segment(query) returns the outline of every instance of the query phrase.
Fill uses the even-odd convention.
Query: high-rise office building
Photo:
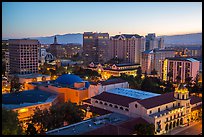
[[[107,33],[98,33],[88,32],[84,32],[83,37],[83,52],[84,64],[88,64],[87,65],[91,62],[98,62],[103,63],[109,60],[108,55],[109,38],[109,34]]]
[[[40,44],[38,40],[30,39],[9,39],[9,52],[10,70],[10,74],[27,74],[38,73],[38,56],[39,46]]]
[[[141,54],[144,50],[145,52],[145,38],[142,36],[135,34],[120,34],[122,35],[117,35],[110,38],[110,45],[111,45],[109,50],[110,52],[110,58],[116,58],[121,59],[125,62],[132,63],[140,64],[141,62]]]
[[[164,49],[164,38],[160,38],[156,37],[156,34],[155,33],[151,33],[145,36],[146,40],[146,43],[145,47],[146,45],[146,50],[150,50],[158,48],[160,49]]]

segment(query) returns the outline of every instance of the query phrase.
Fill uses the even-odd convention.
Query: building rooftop
[[[49,77],[49,75],[39,74],[24,74],[22,75],[20,74],[16,75],[20,78],[24,78],[28,79],[32,78],[41,77],[46,76],[44,77]]]
[[[107,92],[119,95],[133,98],[138,99],[145,99],[161,95],[159,94],[153,93],[140,90],[125,88],[113,88],[115,89],[111,89],[107,91],[105,92]]]
[[[94,82],[90,82],[91,85],[95,85],[99,84],[104,85],[109,85],[114,84],[128,82],[124,80],[119,78],[113,78],[115,79],[111,79],[104,81]]]
[[[165,93],[158,96],[150,97],[152,98],[147,98],[142,100],[138,100],[138,104],[139,103],[143,106],[148,109],[163,105],[164,104],[165,104],[175,101],[173,94],[174,96],[174,92],[168,92],[170,93]]]
[[[131,118],[130,117],[116,113],[112,113],[110,114],[109,114],[97,117],[80,122],[67,126],[60,128],[52,130],[46,132],[47,135],[79,135],[96,129],[108,125],[106,124],[110,124],[114,125],[127,120]]]
[[[58,94],[54,92],[50,92],[37,89],[33,89],[35,90],[29,90],[20,92],[12,93],[2,94],[2,106],[3,106],[10,109],[20,108],[22,107],[34,105],[43,103],[48,102],[50,102],[57,97]]]
[[[179,57],[169,57],[165,59],[171,60],[184,61],[196,62],[200,62],[199,61],[193,58],[189,58]]]
[[[102,92],[102,93],[91,98],[96,99],[103,101],[109,102],[115,104],[127,107],[130,105],[128,104],[137,100],[139,99],[137,99],[121,95],[115,94],[108,92]]]
[[[91,105],[84,104],[83,106],[82,104],[82,108],[85,110],[87,110],[88,106],[89,108],[89,112],[91,112],[99,115],[103,115],[111,113],[114,113],[111,111],[107,110],[96,107],[95,107]]]
[[[197,96],[190,96],[190,104],[192,105],[197,103],[202,102],[202,98],[201,98]]]
[[[136,64],[128,63],[125,63],[121,64],[114,64],[118,67],[129,66],[139,66],[141,64]]]

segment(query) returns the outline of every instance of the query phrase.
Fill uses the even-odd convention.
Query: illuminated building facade
[[[107,79],[112,76],[116,76],[117,77],[121,76],[121,74],[124,74],[136,76],[137,68],[141,65],[137,64],[128,63],[120,64],[115,64],[107,66],[103,65],[99,63],[95,63],[91,62],[87,68],[98,72],[100,74],[101,74],[103,79]]]
[[[30,116],[35,113],[34,112],[34,111],[36,108],[37,107],[42,110],[46,108],[47,109],[49,109],[49,107],[57,103],[58,102],[62,101],[60,98],[61,95],[58,93],[51,91],[46,91],[38,89],[32,89],[34,90],[29,90],[17,93],[13,93],[3,94],[2,97],[2,107],[4,107],[8,109],[10,109],[17,112],[18,114],[18,119],[23,122],[27,122],[30,120]]]
[[[196,76],[199,71],[199,64],[200,64],[198,60],[191,58],[181,58],[175,57],[173,58],[167,58],[163,61],[161,66],[162,72],[161,78],[166,81],[169,79],[172,79],[173,82],[175,82],[179,79],[181,80],[180,82],[184,83],[186,78],[188,77],[192,77],[192,80],[195,80]]]
[[[30,39],[9,39],[9,47],[8,45],[9,50],[9,54],[10,70],[10,74],[29,74],[38,73],[38,56],[39,46],[40,44],[38,40]]]
[[[27,84],[27,87],[29,90],[37,88],[46,91],[54,91],[58,93],[63,93],[63,101],[66,102],[69,100],[73,103],[81,104],[83,100],[88,99],[88,89],[90,85],[89,82],[85,81],[84,81],[79,77],[75,75],[71,74],[65,74],[59,77],[55,80],[51,81],[33,82]]]
[[[95,96],[91,98],[91,106],[97,107],[105,110],[114,112],[118,113],[132,117],[140,117],[151,123],[155,124],[155,130],[156,134],[161,134],[166,133],[179,126],[183,126],[189,124],[192,120],[196,119],[196,116],[202,115],[202,99],[196,96],[189,96],[189,91],[183,85],[179,85],[175,90],[176,91],[163,94],[157,94],[149,92],[137,90],[128,89],[120,88],[112,89]]]
[[[140,64],[141,62],[141,52],[145,51],[145,38],[142,36],[135,34],[120,34],[122,35],[117,35],[110,38],[110,57],[111,59],[116,58],[121,59],[125,62],[132,63]]]
[[[103,63],[109,60],[108,48],[109,46],[109,34],[107,33],[98,33],[88,32],[84,32],[83,37],[83,54],[84,62],[87,66],[90,62],[98,62]]]

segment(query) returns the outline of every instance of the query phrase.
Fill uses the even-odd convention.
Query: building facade
[[[98,33],[88,32],[84,32],[83,37],[83,54],[84,62],[87,66],[90,62],[98,62],[103,63],[110,59],[108,57],[109,38],[109,34],[107,33]]]
[[[162,72],[161,78],[165,81],[169,80],[169,79],[173,81],[174,82],[178,81],[180,78],[180,82],[184,83],[187,77],[192,77],[192,80],[195,80],[196,76],[199,71],[199,65],[200,65],[199,61],[192,58],[185,58],[179,57],[181,58],[175,57],[173,58],[167,58],[163,61],[161,66]]]
[[[157,38],[155,33],[151,33],[145,36],[146,40],[145,49],[148,50],[156,49],[157,48],[162,49],[166,48],[164,46],[164,38]]]
[[[52,44],[50,44],[49,51],[56,59],[60,59],[64,57],[64,51],[62,47],[62,44],[58,44],[56,35],[54,38],[54,43]]]
[[[38,73],[38,57],[39,45],[40,45],[38,40],[30,39],[10,39],[9,42],[9,54],[10,70],[10,74],[27,74]]]
[[[142,69],[142,73],[146,73],[145,72],[148,74],[151,74],[151,72],[154,68],[157,72],[158,76],[161,76],[162,71],[161,66],[162,61],[166,58],[169,57],[175,57],[175,52],[174,50],[166,49],[155,49],[153,50],[147,50],[142,53],[142,63],[141,67]]]
[[[120,34],[122,35],[117,35],[110,38],[110,47],[109,51],[110,53],[110,57],[111,59],[116,58],[121,59],[125,62],[129,63],[133,63],[140,64],[141,62],[141,52],[145,51],[145,38],[136,34]]]
[[[194,115],[202,115],[202,108],[201,110],[202,103],[202,99],[198,97],[194,96],[189,96],[189,91],[182,84],[176,88],[174,92],[171,92],[159,95],[153,93],[142,91],[133,91],[129,92],[123,91],[116,91],[119,89],[112,89],[112,92],[108,91],[100,94],[91,98],[91,105],[106,110],[125,115],[132,117],[140,117],[151,123],[155,124],[155,134],[163,134],[168,132],[178,126],[183,126],[188,124],[197,117]]]

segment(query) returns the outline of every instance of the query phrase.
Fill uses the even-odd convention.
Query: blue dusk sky
[[[86,31],[103,32],[107,32],[111,35],[116,35],[120,33],[134,33],[145,36],[148,33],[155,33],[158,35],[168,35],[192,33],[202,32],[202,2],[2,2],[2,38],[19,38],[28,37],[49,36],[58,34],[77,33],[82,33]]]

